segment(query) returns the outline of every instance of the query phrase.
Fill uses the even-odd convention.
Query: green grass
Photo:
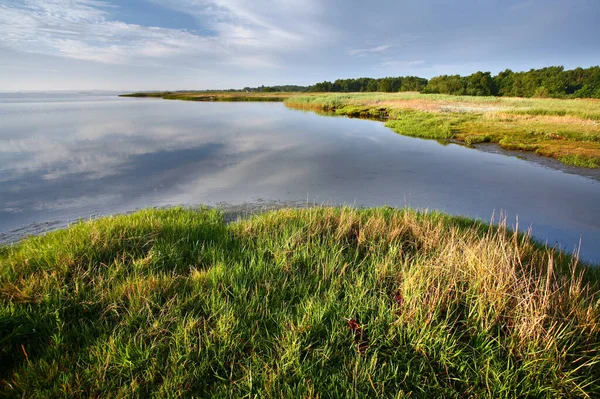
[[[515,142],[513,138],[509,137],[505,137],[498,142],[501,147],[507,150],[522,151],[535,151],[539,149],[539,145],[520,142]]]
[[[568,155],[570,156],[565,156],[560,159],[560,161],[566,164],[570,165],[583,167],[595,169],[600,168],[600,158],[582,156],[578,155]]]
[[[498,226],[491,227],[472,220],[440,214],[390,209],[315,208],[272,212],[227,225],[218,211],[178,209],[150,210],[83,223],[40,237],[32,237],[13,247],[0,247],[0,379],[4,395],[15,397],[352,397],[543,398],[600,396],[600,301],[597,270]]]
[[[434,139],[449,139],[454,137],[459,128],[460,123],[468,118],[462,115],[450,114],[440,114],[408,110],[394,113],[394,118],[387,121],[386,126],[398,133],[409,136],[416,137]]]
[[[467,145],[470,146],[477,144],[485,143],[489,143],[492,141],[492,137],[488,135],[473,135],[471,136],[466,136],[464,140]]]
[[[284,103],[293,108],[333,112],[339,115],[366,117],[379,116],[387,119],[387,125],[399,134],[434,139],[455,139],[471,146],[482,142],[496,143],[508,150],[534,151],[539,155],[554,158],[563,163],[584,167],[595,167],[600,161],[600,100],[537,99],[435,95],[412,93],[322,93],[316,94],[291,96]]]
[[[289,104],[299,106],[325,108],[323,107],[336,108],[351,105],[359,106],[381,104],[393,106],[392,102],[407,101],[421,101],[442,106],[447,105],[459,104],[477,107],[484,107],[481,111],[504,111],[516,114],[540,116],[574,116],[596,121],[600,121],[600,101],[593,99],[566,99],[532,98],[469,96],[460,96],[437,94],[421,94],[417,92],[405,92],[401,93],[300,93],[290,97]]]

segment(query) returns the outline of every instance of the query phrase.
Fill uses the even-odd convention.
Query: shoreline
[[[211,205],[195,204],[186,204],[168,205],[157,207],[137,208],[129,211],[109,214],[105,213],[94,213],[84,216],[67,220],[57,219],[44,222],[34,222],[20,226],[5,232],[0,232],[0,249],[14,247],[29,239],[42,238],[47,235],[69,229],[80,224],[93,223],[100,220],[113,218],[126,217],[143,211],[167,211],[177,209],[192,212],[214,211],[221,213],[225,224],[240,222],[272,212],[283,211],[299,211],[315,209],[350,210],[358,212],[373,210],[384,209],[401,212],[412,212],[420,214],[432,214],[441,215],[446,218],[463,220],[467,223],[490,227],[498,223],[506,223],[500,214],[500,221],[494,218],[491,222],[482,218],[450,213],[434,209],[409,207],[391,207],[386,205],[376,206],[370,206],[339,204],[324,204],[312,203],[300,200],[292,201],[257,199],[257,200],[238,203],[220,202]],[[533,235],[528,239],[537,246],[570,257],[579,257],[576,253],[565,247],[551,246],[545,242],[546,238]],[[600,259],[595,261],[579,259],[579,263],[600,269]],[[520,229],[517,233],[521,235],[527,235],[529,231]],[[507,227],[508,231],[513,231],[511,227]]]
[[[18,245],[20,241],[33,237],[39,237],[43,235],[68,228],[79,223],[84,223],[111,217],[126,216],[138,212],[151,209],[156,210],[166,210],[176,208],[181,208],[193,211],[208,210],[222,211],[225,222],[229,223],[234,222],[239,218],[245,218],[264,213],[281,209],[300,209],[321,206],[316,204],[306,203],[306,201],[294,201],[264,200],[258,199],[255,201],[249,201],[238,203],[219,202],[213,205],[193,204],[187,204],[169,205],[154,207],[137,208],[129,211],[106,214],[102,213],[91,213],[78,217],[63,219],[54,219],[42,222],[33,222],[21,225],[3,232],[0,231],[0,247],[7,246]],[[343,205],[333,206],[331,207],[340,207]]]
[[[387,127],[399,134],[428,139],[452,140],[474,148],[482,144],[493,144],[510,153],[522,153],[526,159],[534,159],[529,154],[552,159],[560,163],[583,170],[600,170],[600,102],[595,100],[544,99],[434,95],[411,93],[254,93],[159,92],[125,94],[120,97],[153,98],[188,101],[233,102],[283,102],[288,108],[329,113],[337,115],[385,121]],[[585,176],[596,176],[596,173],[580,173]]]

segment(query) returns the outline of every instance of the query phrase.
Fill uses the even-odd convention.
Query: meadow
[[[575,257],[536,243],[526,235],[512,233],[503,222],[490,225],[461,217],[385,207],[376,209],[322,208],[278,210],[225,224],[221,212],[205,209],[144,210],[133,214],[77,223],[67,229],[27,239],[14,246],[0,246],[0,385],[4,395],[12,397],[278,397],[509,398],[600,397],[600,292],[598,268],[578,262]]]

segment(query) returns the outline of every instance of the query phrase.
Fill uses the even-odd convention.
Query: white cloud
[[[326,42],[333,34],[330,28],[318,21],[324,16],[325,10],[322,3],[314,0],[167,0],[150,0],[153,2],[193,16],[216,32],[220,38],[230,40],[229,43],[249,45],[264,48],[285,50],[299,46],[316,45],[320,42]]]
[[[381,66],[385,68],[395,68],[410,67],[414,67],[425,64],[425,60],[414,60],[410,61],[396,60],[388,60],[381,62]]]
[[[63,56],[71,58],[94,61],[111,64],[129,64],[145,58],[163,58],[175,55],[213,53],[217,50],[213,39],[194,35],[186,31],[153,27],[146,27],[109,20],[109,3],[93,0],[29,0],[17,5],[0,5],[0,26],[4,34],[0,39],[0,44],[21,51]]]
[[[595,19],[600,7],[598,0],[580,0],[573,2],[536,0],[508,1],[512,4],[544,4],[534,16],[527,7],[511,7],[505,2],[464,2],[450,4],[443,0],[416,2],[381,1],[376,8],[367,2],[302,0],[0,0],[0,90],[45,89],[79,89],[110,88],[121,90],[220,88],[283,84],[309,84],[325,79],[371,75],[374,70],[381,74],[415,73],[427,77],[451,72],[436,66],[447,63],[463,65],[454,69],[456,73],[473,73],[472,64],[477,62],[483,70],[524,69],[562,63],[569,68],[598,64],[598,25]],[[186,26],[189,30],[168,28],[160,21]],[[138,6],[143,10],[135,16],[136,26],[130,19]],[[460,18],[470,20],[469,24],[451,23]],[[421,60],[428,60],[425,65],[416,64]],[[116,4],[126,5],[121,10]]]
[[[203,22],[213,34],[204,36],[185,30],[143,26],[111,20],[110,11],[115,7],[104,1],[94,0],[24,0],[9,5],[0,1],[0,28],[4,34],[0,38],[0,45],[20,51],[60,56],[109,64],[126,64],[148,65],[172,62],[174,57],[191,58],[199,65],[226,65],[249,68],[259,67],[263,68],[278,67],[277,54],[315,45],[314,35],[318,33],[310,21],[320,7],[311,0],[295,2],[287,1],[276,4],[264,1],[257,3],[239,0],[148,0],[192,15]],[[273,9],[283,10],[280,12],[269,12]]]
[[[370,53],[381,53],[395,46],[390,44],[386,44],[384,45],[380,45],[375,47],[359,49],[351,49],[347,51],[348,54],[352,56],[362,56],[366,55]]]

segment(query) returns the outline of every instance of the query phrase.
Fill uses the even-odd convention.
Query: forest
[[[434,77],[429,80],[414,76],[374,78],[338,79],[333,82],[325,81],[309,86],[263,86],[255,88],[246,87],[242,91],[250,92],[280,92],[284,91],[307,92],[398,92],[415,91],[427,94],[441,94],[483,96],[528,97],[573,98],[600,98],[600,66],[567,70],[560,66],[554,66],[538,69],[534,69],[524,72],[517,72],[507,69],[494,76],[489,72],[477,72],[467,76],[453,75],[443,75]]]

